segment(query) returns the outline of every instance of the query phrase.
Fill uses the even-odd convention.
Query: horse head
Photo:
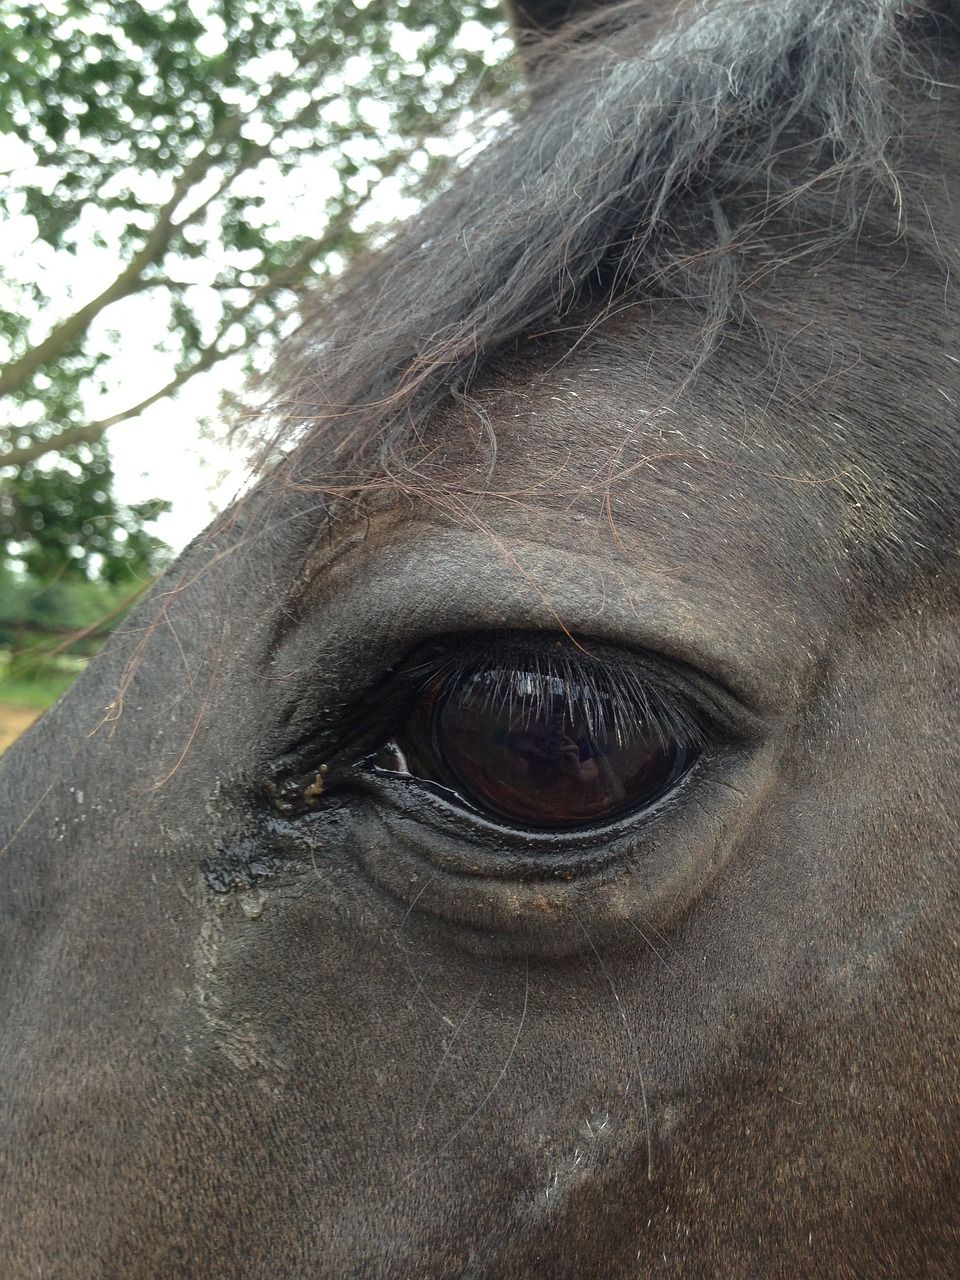
[[[531,88],[528,107],[425,210],[318,299],[277,358],[277,456],[261,482],[191,546],[71,691],[4,758],[0,848],[0,1270],[8,1277],[372,1278],[952,1277],[958,1273],[958,528],[960,364],[960,48],[956,4],[790,0],[604,7],[526,0],[515,6]]]

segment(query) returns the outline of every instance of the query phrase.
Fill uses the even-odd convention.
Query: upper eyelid
[[[362,541],[340,560],[326,583],[323,604],[335,604],[336,642],[346,644],[350,636],[363,635],[362,653],[355,659],[366,667],[370,680],[355,666],[355,689],[376,683],[375,663],[384,673],[402,652],[408,654],[437,636],[460,637],[491,629],[485,618],[496,618],[499,629],[581,635],[629,652],[649,653],[706,675],[737,706],[754,715],[757,724],[796,714],[796,689],[806,681],[820,654],[818,636],[809,634],[802,616],[742,608],[725,582],[690,583],[680,576],[599,566],[593,553],[537,541],[526,529],[498,528],[496,540],[470,529],[438,527],[414,515],[391,527],[389,555],[380,555],[383,539],[376,539],[377,555]],[[309,671],[319,647],[329,648],[331,610],[312,601],[273,657],[278,671]],[[370,600],[392,602],[387,610],[371,611]]]

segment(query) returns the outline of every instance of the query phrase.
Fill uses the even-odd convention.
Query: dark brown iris
[[[561,671],[537,662],[528,667],[481,666],[447,675],[427,689],[404,726],[389,745],[390,769],[440,784],[459,793],[470,804],[517,825],[542,829],[557,829],[600,824],[624,812],[649,806],[679,780],[696,758],[696,748],[668,731],[647,697],[590,671],[587,678],[566,663]]]

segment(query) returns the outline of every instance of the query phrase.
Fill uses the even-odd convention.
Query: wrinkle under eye
[[[693,765],[699,753],[700,734],[688,709],[671,700],[635,671],[618,669],[570,647],[546,652],[517,651],[479,656],[448,664],[428,684],[405,723],[371,762],[379,768],[441,785],[478,808],[512,824],[542,830],[562,830],[601,824],[627,812],[644,810],[669,791]]]

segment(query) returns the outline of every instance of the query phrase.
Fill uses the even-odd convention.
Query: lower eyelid
[[[702,754],[674,789],[646,811],[615,816],[609,823],[562,831],[524,829],[466,807],[458,797],[416,779],[369,769],[356,771],[351,794],[330,811],[329,827],[322,812],[309,820],[310,840],[344,850],[345,863],[396,903],[403,929],[412,932],[422,920],[432,946],[442,936],[452,946],[487,956],[567,956],[598,947],[639,945],[634,920],[643,917],[644,928],[669,929],[672,920],[703,892],[735,849],[743,826],[750,822],[770,768],[770,751],[728,750]]]
[[[356,818],[364,830],[370,822],[382,823],[388,838],[386,845],[374,837],[369,853],[376,859],[397,838],[410,854],[435,862],[439,870],[455,877],[465,874],[478,885],[485,879],[552,882],[557,879],[569,882],[612,871],[626,864],[647,863],[652,849],[661,859],[666,831],[678,832],[688,813],[698,825],[702,820],[701,769],[716,769],[709,757],[699,757],[674,788],[645,810],[615,814],[607,821],[560,830],[520,826],[472,806],[447,788],[412,777],[369,769],[356,779]]]

